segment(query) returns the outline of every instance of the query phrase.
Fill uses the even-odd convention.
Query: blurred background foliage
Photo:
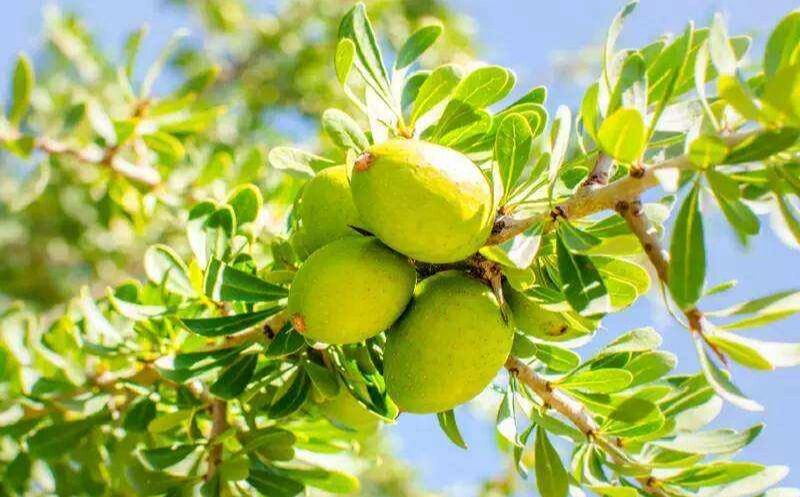
[[[201,33],[176,33],[157,60],[141,60],[136,53],[148,31],[144,26],[131,32],[122,48],[100,47],[79,17],[52,7],[44,11],[44,46],[32,56],[36,85],[30,97],[31,109],[18,130],[6,122],[0,126],[0,270],[0,298],[7,301],[21,299],[36,307],[47,308],[73,297],[74,289],[89,282],[100,290],[127,277],[141,275],[140,256],[146,246],[158,241],[176,246],[182,245],[180,208],[200,198],[220,198],[229,186],[250,181],[260,186],[271,209],[269,220],[276,227],[282,222],[301,182],[270,169],[265,158],[270,147],[299,135],[316,149],[340,155],[317,133],[318,118],[327,107],[350,108],[339,88],[332,65],[338,24],[349,3],[318,0],[292,0],[267,9],[257,8],[243,0],[168,0],[202,22]],[[370,15],[392,51],[420,26],[438,20],[449,26],[444,35],[426,55],[426,63],[465,60],[472,54],[469,21],[438,0],[377,0],[369,2]]]

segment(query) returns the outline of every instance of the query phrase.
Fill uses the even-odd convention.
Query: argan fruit
[[[389,328],[402,313],[412,295],[416,279],[416,272],[408,259],[390,250],[373,237],[356,237],[337,240],[314,252],[296,274],[289,291],[288,308],[293,325],[297,331],[314,340],[331,344],[357,343],[380,333]]]
[[[300,227],[296,234],[295,247],[307,255],[312,253],[319,248],[335,240],[349,236],[358,236],[357,232],[350,227],[360,225],[357,211],[353,202],[345,166],[341,165],[327,168],[319,172],[305,184],[297,209],[297,213],[300,221]]]
[[[490,383],[509,355],[513,337],[513,328],[503,319],[496,296],[487,285],[463,273],[451,270],[439,273],[421,282],[410,307],[388,333],[384,354],[384,372],[388,394],[403,412],[430,413],[448,410],[475,397]]]
[[[493,218],[493,195],[488,181],[480,169],[461,153],[443,146],[416,140],[394,139],[372,147],[355,162],[350,187],[360,217],[368,229],[390,247],[414,259],[431,263],[446,263],[461,260],[477,251],[488,238]]]
[[[342,385],[338,394],[321,405],[322,411],[327,418],[336,424],[349,428],[361,433],[366,434],[374,432],[378,427],[380,423],[380,418],[363,405]]]
[[[512,314],[515,325],[521,331],[526,334],[546,341],[563,342],[574,340],[587,335],[595,329],[596,323],[589,319],[585,318],[570,310],[565,310],[561,312],[546,309],[543,304],[535,299],[513,289],[506,285],[504,289],[504,295]]]

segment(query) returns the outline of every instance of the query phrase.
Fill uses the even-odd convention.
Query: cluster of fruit
[[[464,155],[447,147],[411,139],[394,139],[372,147],[356,160],[349,175],[345,165],[324,169],[306,184],[297,207],[298,225],[291,240],[298,251],[309,256],[295,276],[289,295],[289,311],[294,328],[310,339],[330,344],[358,343],[385,331],[384,370],[387,392],[402,411],[417,413],[443,412],[474,397],[489,384],[510,354],[515,330],[491,287],[462,270],[448,268],[418,282],[416,263],[446,264],[461,261],[475,253],[485,242],[491,230],[495,209],[491,185],[481,170]],[[525,296],[508,290],[513,319],[533,334],[562,335],[568,327],[558,313],[547,311]],[[366,231],[375,236],[361,236]]]

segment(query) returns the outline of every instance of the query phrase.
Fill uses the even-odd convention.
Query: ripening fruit
[[[472,399],[490,383],[509,355],[513,336],[512,327],[503,319],[496,297],[488,286],[458,271],[444,271],[421,282],[410,307],[388,333],[384,356],[384,371],[388,393],[402,411],[418,413],[440,412]]]
[[[340,385],[339,393],[334,397],[324,403],[321,407],[325,416],[336,424],[344,426],[364,434],[368,434],[374,432],[378,427],[380,423],[380,418],[356,400],[348,390],[342,385]]]
[[[353,202],[345,166],[341,165],[327,168],[319,172],[310,180],[306,184],[301,195],[297,213],[301,223],[300,228],[296,234],[296,247],[306,254],[312,253],[319,248],[339,238],[358,235],[350,226],[359,226],[358,214]]]
[[[406,258],[392,251],[372,237],[356,237],[337,240],[314,252],[296,274],[289,293],[288,308],[295,329],[311,339],[331,344],[343,344],[360,342],[385,330],[400,316],[412,296],[416,275],[414,268]]]
[[[464,259],[482,246],[489,234],[493,217],[492,192],[489,183],[481,171],[464,155],[447,147],[416,140],[394,139],[372,147],[356,162],[352,175],[351,184],[353,198],[360,217],[368,229],[390,247],[414,259],[432,263],[446,263]]]
[[[521,331],[528,335],[544,340],[562,342],[576,339],[589,333],[596,327],[596,323],[569,310],[561,312],[546,309],[540,303],[524,294],[505,286],[504,295],[511,311],[515,325]]]

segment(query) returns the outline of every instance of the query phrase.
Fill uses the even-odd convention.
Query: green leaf
[[[569,390],[576,390],[588,393],[613,393],[621,391],[628,387],[632,381],[633,376],[628,370],[608,368],[607,369],[583,370],[577,372],[566,377],[558,383],[563,388]]]
[[[8,112],[8,122],[15,126],[18,126],[28,110],[30,102],[32,90],[35,84],[35,77],[33,67],[27,55],[19,53],[14,69],[11,88],[12,94]]]
[[[147,469],[137,460],[133,459],[130,463],[125,466],[125,479],[137,496],[153,496],[163,494],[173,487],[178,487],[185,479],[160,471],[151,471]]]
[[[731,483],[756,474],[763,470],[764,466],[752,463],[733,461],[716,461],[706,464],[696,465],[666,479],[665,482],[689,488],[698,488],[721,485]]]
[[[762,112],[756,104],[753,96],[739,79],[738,76],[722,74],[718,77],[717,86],[719,97],[724,100],[739,114],[746,119],[758,121],[763,119]]]
[[[355,60],[357,68],[366,82],[376,91],[388,98],[390,95],[388,78],[374,31],[368,18],[364,4],[359,2],[343,18],[339,27],[339,39],[347,38],[353,41],[355,48]]]
[[[123,426],[127,432],[142,432],[146,431],[149,424],[156,416],[156,404],[150,399],[145,397],[136,401],[128,410],[124,419]]]
[[[258,354],[253,353],[242,355],[222,372],[216,381],[210,387],[210,393],[218,397],[229,400],[237,397],[245,390],[252,378],[258,361]]]
[[[462,436],[458,427],[453,409],[437,413],[438,422],[440,427],[450,440],[453,443],[457,446],[463,449],[467,449],[467,445]]]
[[[622,163],[632,163],[640,159],[645,150],[646,142],[646,132],[643,118],[639,111],[631,108],[620,108],[603,121],[598,132],[598,144],[604,152]]]
[[[696,182],[694,186],[683,202],[674,224],[670,250],[669,287],[674,300],[681,309],[687,309],[693,306],[700,298],[705,280],[706,268],[706,258],[703,225],[699,204],[700,183]]]
[[[264,354],[268,357],[282,357],[297,352],[307,345],[303,336],[293,330],[287,330],[279,333],[274,338],[269,344]]]
[[[704,375],[709,384],[716,393],[722,398],[743,409],[750,411],[762,411],[763,407],[743,394],[740,389],[733,384],[730,379],[728,374],[719,369],[716,364],[712,361],[705,349],[702,337],[693,336],[696,349]]]
[[[769,111],[769,116],[776,120],[778,124],[788,123],[796,127],[800,121],[800,67],[800,63],[782,68],[772,77],[767,80],[764,86],[762,97],[765,107],[765,111]]]
[[[268,282],[254,275],[241,271],[215,259],[210,262],[206,274],[204,285],[206,295],[214,301],[237,301],[257,303],[279,300],[287,296],[288,292],[285,288]]]
[[[613,92],[610,97],[609,106],[607,111],[607,115],[613,114],[617,109],[621,107],[633,109],[639,112],[643,117],[647,112],[647,78],[645,61],[638,52],[631,52],[623,63],[620,74]]]
[[[233,209],[237,223],[240,225],[255,221],[258,217],[259,212],[263,205],[263,198],[260,191],[255,185],[250,184],[246,184],[238,187],[233,190],[228,197],[227,202]]]
[[[161,131],[157,131],[151,134],[143,135],[142,138],[149,149],[157,153],[164,160],[169,163],[175,163],[183,159],[185,155],[185,149],[180,140],[169,134]]]
[[[599,87],[599,83],[593,83],[587,90],[582,101],[580,109],[581,119],[585,130],[593,140],[597,141],[598,124],[600,119],[598,99]]]
[[[611,86],[611,79],[609,74],[615,54],[615,46],[621,32],[624,23],[627,18],[634,10],[638,4],[638,0],[628,3],[616,14],[609,27],[603,47],[602,56],[602,71],[605,84],[610,92]]]
[[[605,313],[610,309],[610,300],[602,278],[589,257],[573,253],[569,251],[560,236],[557,236],[557,263],[561,280],[561,290],[564,294],[571,307],[582,315],[587,316]]]
[[[632,330],[620,336],[601,349],[597,354],[597,356],[632,352],[636,353],[641,352],[646,352],[657,349],[662,344],[662,338],[654,329],[647,327]]]
[[[681,36],[676,39],[665,49],[659,55],[648,70],[648,75],[649,88],[648,101],[656,107],[649,125],[649,131],[646,136],[645,142],[649,140],[656,128],[660,118],[673,96],[681,91],[680,83],[684,79],[684,75],[692,74],[689,69],[689,63],[695,38],[694,24],[690,22]]]
[[[405,79],[401,96],[401,108],[404,112],[408,112],[416,99],[423,84],[430,76],[431,72],[426,70],[420,70]]]
[[[567,372],[577,367],[580,363],[580,356],[576,353],[568,349],[549,344],[541,343],[535,343],[533,346],[533,355],[550,369],[559,372]],[[530,340],[522,335],[521,335],[517,335],[523,339]]]
[[[75,449],[80,443],[94,428],[110,419],[108,413],[104,411],[99,414],[82,419],[57,423],[40,429],[27,439],[28,452],[33,458],[50,459],[58,458]]]
[[[551,125],[550,136],[550,160],[548,168],[548,181],[551,186],[554,184],[561,170],[568,148],[572,118],[570,108],[563,105],[558,107],[553,121]]]
[[[243,313],[228,316],[209,318],[194,318],[192,319],[186,318],[180,321],[192,332],[202,336],[211,337],[230,335],[254,326],[280,311],[281,307],[277,306],[255,312]]]
[[[728,454],[736,452],[750,444],[761,432],[764,426],[763,424],[758,424],[748,429],[740,432],[730,429],[721,429],[692,433],[682,433],[670,439],[651,442],[655,446],[671,450],[688,453],[705,455],[718,454]]]
[[[349,115],[342,111],[337,109],[328,109],[323,114],[321,122],[323,129],[333,142],[337,146],[345,150],[353,150],[359,153],[369,147],[369,141],[359,126]]]
[[[797,140],[800,135],[800,130],[792,128],[784,128],[775,130],[764,130],[750,136],[732,148],[725,160],[725,164],[735,164],[760,161],[768,158],[792,146]]]
[[[568,492],[569,483],[567,474],[559,455],[548,439],[547,433],[543,428],[538,426],[534,448],[536,482],[539,492],[542,497],[566,497]]]
[[[206,267],[208,263],[208,234],[205,227],[208,219],[217,209],[217,204],[211,201],[204,201],[193,206],[189,212],[188,218],[186,225],[187,238],[192,251],[201,267]]]
[[[763,63],[764,71],[767,77],[771,77],[781,68],[796,64],[800,58],[800,10],[794,10],[783,18],[771,34],[768,40],[765,51]]]
[[[311,487],[317,488],[324,491],[337,494],[351,494],[358,495],[360,488],[359,480],[353,476],[343,472],[329,470],[317,467],[309,469],[284,468],[280,468],[279,472],[284,474]]]
[[[797,243],[800,243],[800,220],[798,220],[799,213],[785,196],[777,193],[775,196],[779,209],[780,214],[789,232],[794,238]]]
[[[689,146],[689,151],[688,155],[690,162],[699,168],[706,169],[724,162],[729,152],[727,144],[720,138],[716,136],[704,135],[693,140]]]
[[[671,371],[677,365],[677,359],[674,354],[662,351],[650,351],[652,352],[637,353],[629,363],[624,368],[631,373],[633,377],[630,387],[642,385],[652,382],[662,377]]]
[[[557,230],[560,238],[566,247],[573,253],[585,253],[601,243],[601,239],[592,234],[587,231],[581,230],[570,223],[565,219],[560,219],[557,225]]]
[[[300,173],[307,176],[312,176],[317,172],[328,167],[335,165],[334,161],[297,149],[289,147],[276,147],[271,149],[268,155],[268,160],[271,166],[276,169]]]
[[[243,444],[242,451],[247,453],[257,451],[262,455],[272,459],[279,455],[293,452],[292,446],[296,443],[296,438],[293,433],[283,429],[275,427],[266,427],[261,429],[249,430],[241,435]]]
[[[503,185],[504,199],[507,199],[521,178],[524,169],[531,157],[533,137],[533,133],[525,118],[519,114],[511,114],[503,119],[498,128],[495,139],[494,150],[495,159],[498,165],[498,169]]]
[[[513,87],[516,77],[507,69],[500,66],[489,66],[479,67],[471,72],[462,80],[458,84],[453,93],[453,99],[477,109],[489,106],[507,96]],[[442,119],[446,119],[447,111],[446,111]]]
[[[308,397],[311,385],[308,376],[304,370],[298,369],[287,382],[291,382],[290,386],[284,391],[282,396],[274,400],[272,404],[268,407],[267,413],[270,418],[275,419],[286,417],[300,409]]]
[[[442,34],[443,28],[441,24],[432,24],[419,29],[411,35],[401,48],[398,53],[395,63],[395,69],[399,70],[408,66],[418,59],[438,38]]]
[[[195,297],[196,293],[191,283],[188,272],[188,268],[185,263],[171,248],[164,245],[153,245],[146,250],[144,257],[144,265],[145,273],[152,282],[158,285],[162,285],[167,291],[188,297]]]
[[[715,13],[709,32],[708,43],[710,58],[720,75],[735,75],[737,68],[737,58],[732,46],[731,46],[721,13]]]
[[[188,445],[174,445],[143,450],[141,454],[151,469],[162,470],[179,463],[195,451],[200,445],[186,444]]]
[[[413,125],[422,116],[431,110],[450,96],[459,83],[461,77],[459,68],[454,65],[444,65],[435,69],[425,80],[420,87],[414,102],[414,106],[410,116],[410,124]]]
[[[273,469],[262,466],[258,467],[251,466],[247,482],[255,488],[261,495],[272,497],[293,497],[299,494],[305,490],[305,486],[296,480],[280,474],[276,473]]]
[[[742,243],[746,243],[747,237],[757,235],[760,229],[760,223],[754,212],[743,202],[739,198],[739,194],[738,185],[727,177],[719,173],[712,171],[707,171],[706,176],[712,191],[723,213]]]
[[[340,386],[334,373],[325,367],[309,360],[303,361],[303,366],[311,381],[315,388],[326,398],[333,398],[340,392]]]
[[[345,85],[353,65],[356,47],[354,42],[348,38],[338,40],[334,60],[334,65],[338,80],[341,85]]]
[[[764,341],[743,337],[737,334],[723,331],[719,332],[707,333],[707,339],[736,361],[745,366],[756,369],[769,370],[779,367],[791,367],[800,365],[800,344]]]
[[[237,220],[232,206],[228,205],[220,206],[206,218],[203,224],[203,229],[205,236],[206,255],[204,260],[219,259],[224,258],[230,249],[230,244],[236,231]]]
[[[516,446],[520,445],[519,437],[516,418],[515,391],[512,385],[512,380],[510,380],[509,385],[504,394],[497,412],[495,423],[495,427],[498,434],[510,444]]]
[[[784,466],[769,466],[759,473],[740,480],[734,483],[729,484],[714,492],[714,497],[743,497],[756,495],[784,479],[789,474],[789,469]]]
[[[646,269],[635,263],[624,259],[602,256],[594,256],[593,261],[601,276],[609,294],[612,308],[617,310],[625,308],[633,304],[638,297],[647,293],[650,287],[650,277]]]
[[[601,427],[601,432],[610,435],[621,437],[633,437],[642,436],[654,432],[662,427],[665,421],[664,415],[654,403],[641,398],[632,397],[625,400],[615,407]]]

